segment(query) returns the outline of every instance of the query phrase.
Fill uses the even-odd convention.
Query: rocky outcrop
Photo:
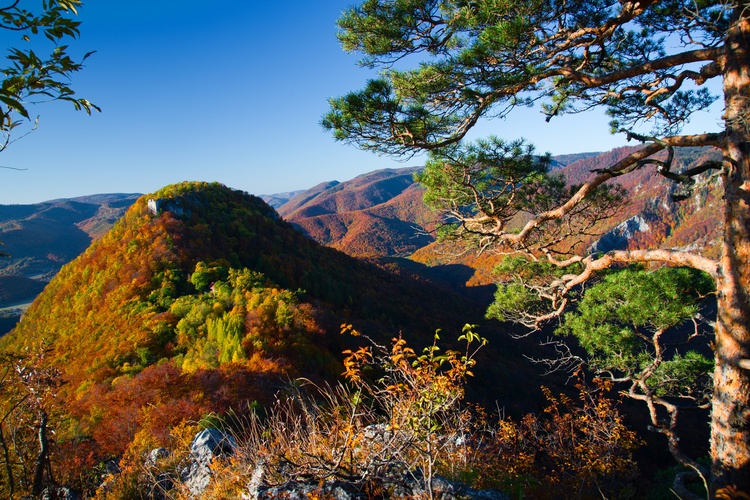
[[[188,464],[180,472],[180,478],[192,497],[198,498],[208,486],[212,475],[210,464],[215,457],[232,455],[237,447],[236,442],[233,437],[217,429],[205,429],[196,435],[191,445]]]
[[[630,240],[634,237],[636,233],[649,231],[650,227],[644,217],[640,215],[636,215],[621,223],[603,235],[589,248],[590,253],[605,253],[612,250],[621,250],[626,249]]]
[[[390,499],[423,498],[433,498],[445,500],[509,500],[508,496],[497,490],[478,490],[439,476],[433,476],[431,482],[432,496],[428,492],[427,480],[419,470],[412,471],[396,466],[376,478],[350,481],[332,477],[328,479],[290,480],[286,483],[269,485],[266,481],[267,464],[261,457],[256,465],[240,497],[244,500],[289,499],[327,498],[337,500],[358,500],[376,497]],[[214,477],[215,472],[210,469],[213,460],[234,456],[239,447],[233,437],[218,429],[205,429],[196,434],[192,442],[189,455],[176,470],[168,467],[166,471],[163,463],[174,459],[173,451],[162,448],[154,449],[143,457],[143,474],[138,486],[140,497],[152,500],[165,500],[176,497],[193,499],[204,498],[212,480],[221,480],[226,478]],[[122,471],[113,463],[106,480],[100,487],[100,493],[111,491],[111,484]],[[380,426],[372,426],[369,430],[371,439],[380,439],[386,430]],[[53,497],[77,500],[76,495]]]
[[[311,498],[330,498],[336,500],[358,500],[372,498],[374,493],[379,498],[403,499],[408,498],[431,498],[425,486],[425,480],[418,474],[404,473],[406,474],[396,474],[370,484],[372,491],[363,491],[351,483],[339,480],[334,480],[323,482],[315,481],[303,482],[293,481],[282,485],[270,487],[259,486],[255,488],[249,487],[247,493],[242,496],[243,500],[257,500],[282,498],[292,500],[305,500]],[[432,477],[432,498],[444,500],[509,500],[508,496],[497,490],[476,490],[461,484],[453,482],[441,477]]]

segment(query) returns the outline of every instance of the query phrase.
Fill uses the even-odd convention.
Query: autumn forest
[[[342,49],[360,55],[362,65],[380,71],[360,89],[332,99],[319,125],[338,142],[399,159],[422,155],[424,166],[376,171],[297,192],[259,197],[217,182],[184,181],[145,195],[110,194],[0,207],[0,497],[14,498],[655,498],[750,498],[750,262],[748,90],[750,86],[750,19],[746,2],[656,0],[624,1],[365,0],[341,13],[337,34]],[[90,114],[100,109],[69,88],[69,78],[85,66],[68,55],[62,42],[79,37],[78,0],[55,0],[29,12],[15,2],[0,8],[0,28],[43,36],[56,45],[47,61],[19,48],[11,51],[0,94],[0,151],[13,144],[17,127],[32,121],[27,107],[55,99]],[[605,109],[612,130],[633,143],[613,150],[553,156],[520,139],[490,136],[469,141],[467,135],[481,119],[505,118],[519,106],[539,107],[549,122],[592,109]],[[723,98],[723,131],[683,135],[689,117]],[[705,84],[721,81],[721,95],[712,95]]]

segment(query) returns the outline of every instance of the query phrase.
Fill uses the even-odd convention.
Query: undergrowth
[[[246,416],[225,419],[224,427],[231,430],[238,445],[232,457],[216,458],[211,465],[213,477],[201,498],[238,498],[262,486],[269,487],[299,482],[319,484],[334,480],[345,482],[371,498],[397,496],[400,482],[420,483],[424,498],[435,498],[435,481],[438,476],[479,489],[499,489],[514,498],[556,498],[565,497],[588,498],[628,498],[634,494],[638,470],[630,453],[641,444],[636,435],[625,427],[612,399],[608,398],[609,384],[600,380],[589,386],[580,375],[577,383],[578,399],[554,395],[545,389],[548,405],[541,414],[529,414],[518,421],[492,416],[483,410],[463,403],[466,378],[471,377],[477,352],[486,343],[468,324],[459,338],[463,351],[441,350],[437,333],[433,344],[417,354],[402,337],[394,338],[388,347],[376,343],[345,325],[344,331],[366,340],[368,345],[346,352],[344,382],[333,385],[318,385],[302,378],[277,394],[274,405]],[[116,481],[138,487],[160,476],[152,463],[128,481],[122,473]],[[188,457],[183,453],[166,459],[161,473],[173,474]],[[170,489],[162,492],[165,497],[185,498],[190,495],[177,480]],[[105,498],[121,498],[113,487]]]

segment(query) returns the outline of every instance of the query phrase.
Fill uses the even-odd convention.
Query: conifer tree
[[[336,138],[376,152],[401,156],[429,150],[432,158],[421,180],[428,186],[428,200],[452,217],[452,230],[475,239],[483,247],[506,245],[564,272],[549,272],[546,286],[536,281],[534,289],[548,295],[547,308],[533,311],[526,321],[534,326],[561,315],[577,287],[602,270],[624,263],[664,263],[701,269],[713,278],[717,289],[718,315],[716,326],[711,428],[712,489],[733,485],[750,493],[750,195],[750,106],[750,2],[732,0],[367,0],[343,13],[339,36],[345,50],[364,53],[362,64],[381,69],[380,76],[367,82],[365,89],[331,100],[331,109],[322,122]],[[663,248],[610,252],[603,255],[564,254],[557,244],[596,224],[596,218],[612,208],[622,194],[603,187],[606,181],[647,167],[678,185],[678,199],[688,196],[697,179],[716,173],[721,178],[723,237],[721,258],[713,261],[694,252]],[[528,144],[493,139],[466,145],[461,141],[482,117],[512,117],[515,107],[539,104],[548,120],[596,108],[607,109],[613,130],[643,143],[643,147],[608,168],[593,172],[590,180],[572,191],[547,171],[548,158],[535,156]],[[716,99],[707,88],[714,81],[721,84],[724,106],[722,131],[681,136],[682,127],[696,111],[705,109]],[[712,146],[721,150],[723,159],[683,171],[672,170],[674,148],[682,146]],[[519,214],[525,218],[522,227],[512,225]],[[417,61],[408,69],[409,58]]]

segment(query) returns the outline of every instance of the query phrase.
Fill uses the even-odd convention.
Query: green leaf
[[[23,105],[17,100],[13,98],[7,96],[0,93],[0,100],[13,110],[17,112],[27,119],[30,119],[29,115],[27,111]]]

